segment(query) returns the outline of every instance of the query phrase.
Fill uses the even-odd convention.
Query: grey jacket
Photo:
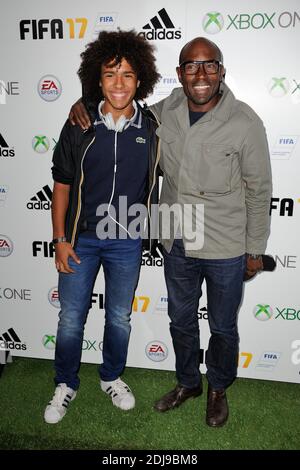
[[[185,204],[194,205],[198,208],[204,208],[204,219],[196,222],[195,211],[187,211],[187,219],[193,220],[200,232],[204,228],[203,244],[192,245],[189,241],[189,237],[185,232],[184,219],[182,219],[183,232],[182,236],[187,256],[209,259],[218,259],[235,257],[246,253],[261,254],[265,252],[270,226],[269,210],[272,187],[270,161],[265,129],[260,118],[248,105],[235,99],[234,95],[226,85],[222,83],[223,95],[217,105],[190,127],[187,99],[182,88],[175,88],[169,97],[150,107],[162,123],[156,132],[161,140],[161,151],[160,166],[164,175],[160,203],[169,205],[177,204],[182,208]],[[161,240],[167,252],[171,250],[174,238],[174,224],[171,217],[171,236],[164,236],[168,231],[168,217],[162,216]]]

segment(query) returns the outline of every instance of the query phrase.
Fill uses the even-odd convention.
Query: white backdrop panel
[[[0,78],[0,241],[1,260],[0,301],[0,337],[9,342],[13,355],[53,359],[58,312],[57,279],[50,243],[51,237],[50,205],[48,188],[52,189],[51,170],[52,152],[71,105],[82,93],[77,74],[80,62],[80,55],[87,43],[94,40],[100,29],[135,29],[148,35],[156,47],[157,64],[162,77],[153,96],[147,100],[150,104],[168,95],[178,83],[175,70],[181,47],[194,36],[204,36],[216,42],[222,50],[227,71],[226,79],[236,96],[254,108],[264,121],[270,146],[274,184],[272,208],[272,229],[267,251],[277,257],[278,267],[273,274],[263,273],[245,286],[244,297],[239,316],[240,342],[239,376],[300,383],[299,219],[300,211],[299,177],[300,67],[298,57],[300,10],[298,0],[241,2],[236,0],[217,2],[190,0],[141,2],[137,0],[101,2],[93,0],[83,3],[78,0],[54,1],[29,0],[25,2],[12,0],[1,6],[0,27],[1,61]],[[169,330],[166,289],[163,274],[162,259],[158,252],[158,257],[151,260],[152,266],[143,265],[132,312],[132,332],[128,360],[128,366],[173,370],[175,360]],[[94,363],[101,361],[101,344],[104,320],[104,282],[101,272],[95,285],[91,308],[85,330],[82,361]],[[62,91],[56,101],[48,102],[42,99],[37,91],[39,80],[49,74],[61,83]],[[199,308],[202,356],[204,360],[209,338],[205,286]],[[163,26],[158,30],[143,28],[155,17]],[[162,18],[161,9],[166,11],[173,25],[166,26]]]

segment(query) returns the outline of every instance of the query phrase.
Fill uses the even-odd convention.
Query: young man
[[[135,100],[147,98],[158,79],[152,45],[132,31],[101,32],[97,40],[87,45],[86,50],[81,54],[82,62],[78,73],[83,86],[85,102],[92,124],[84,133],[79,126],[72,127],[67,120],[54,153],[52,170],[54,181],[52,206],[53,238],[56,253],[55,264],[59,274],[59,295],[61,306],[56,340],[55,361],[55,394],[45,411],[44,418],[47,423],[57,423],[64,417],[70,401],[74,399],[79,386],[78,374],[80,365],[84,326],[89,308],[93,286],[99,269],[102,264],[105,277],[105,323],[103,343],[103,361],[99,369],[101,390],[111,397],[113,404],[123,410],[129,410],[135,406],[135,398],[130,389],[120,378],[126,362],[130,330],[130,314],[141,263],[142,239],[132,235],[122,219],[120,197],[127,197],[127,206],[157,201],[157,187],[154,173],[156,158],[156,124],[151,116],[145,113]],[[100,224],[109,219],[110,231],[104,231],[105,224]]]
[[[233,382],[237,374],[238,342],[237,315],[242,296],[245,268],[249,278],[262,269],[262,255],[265,251],[270,227],[269,208],[271,193],[271,174],[269,153],[265,131],[262,121],[248,105],[237,100],[224,82],[225,70],[221,50],[212,42],[202,37],[194,39],[185,45],[180,53],[177,74],[183,88],[174,89],[169,97],[149,108],[161,119],[161,125],[157,130],[161,143],[160,166],[164,174],[160,203],[166,205],[202,204],[204,208],[204,245],[195,249],[188,248],[188,240],[183,230],[182,238],[175,237],[174,227],[166,227],[162,217],[161,233],[172,233],[170,238],[162,238],[165,274],[168,293],[168,313],[170,317],[170,330],[176,357],[177,386],[154,404],[156,411],[164,412],[178,407],[188,399],[202,394],[202,378],[199,370],[200,362],[199,324],[197,314],[202,282],[206,280],[209,324],[211,334],[206,359],[208,386],[206,422],[209,426],[216,427],[226,424],[229,413],[225,389]],[[85,126],[89,124],[82,103],[72,107],[70,118]]]

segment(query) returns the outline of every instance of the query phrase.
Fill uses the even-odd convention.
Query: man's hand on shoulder
[[[88,129],[91,125],[90,119],[86,109],[80,98],[79,100],[72,105],[69,115],[69,119],[72,125],[78,125],[84,130]]]

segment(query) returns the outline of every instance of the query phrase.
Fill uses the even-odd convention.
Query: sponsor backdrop
[[[300,162],[299,128],[300,92],[300,67],[297,55],[300,33],[300,10],[298,0],[242,2],[238,1],[156,0],[149,2],[111,0],[107,2],[70,0],[49,2],[34,0],[23,2],[12,0],[2,5],[0,21],[1,65],[0,76],[0,249],[1,263],[0,304],[1,308],[0,345],[9,349],[13,355],[53,359],[59,308],[57,273],[54,267],[50,212],[52,191],[51,166],[52,153],[71,105],[81,94],[81,87],[76,73],[80,63],[80,51],[103,30],[134,28],[154,43],[157,49],[157,62],[162,78],[149,102],[154,102],[168,95],[178,83],[175,71],[181,47],[195,36],[205,36],[217,43],[224,52],[227,82],[237,97],[251,105],[263,119],[267,130],[273,169],[274,189],[270,208],[272,216],[272,230],[267,252],[276,256],[278,267],[274,273],[263,273],[245,285],[244,297],[239,316],[240,341],[239,376],[296,382],[300,382],[300,310],[299,283],[299,245],[300,197],[299,182]],[[128,361],[129,366],[174,370],[174,358],[167,313],[168,300],[163,274],[163,263],[160,248],[153,258],[144,257],[132,314],[132,333]],[[101,361],[102,337],[104,318],[104,281],[100,271],[91,300],[91,307],[85,330],[82,361],[94,363]],[[209,336],[205,288],[198,312],[201,335],[202,372]]]

